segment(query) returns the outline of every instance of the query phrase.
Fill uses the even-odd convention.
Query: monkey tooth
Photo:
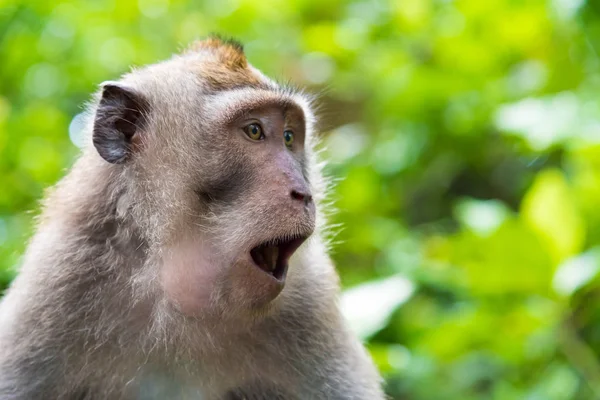
[[[270,265],[271,270],[274,271],[277,266],[277,262],[279,253],[279,248],[277,247],[271,247],[270,250],[271,250],[270,253],[271,256]]]

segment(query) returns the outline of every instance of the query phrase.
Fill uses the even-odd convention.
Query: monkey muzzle
[[[289,259],[307,238],[309,236],[301,236],[290,239],[284,238],[275,239],[265,242],[253,248],[250,252],[252,259],[256,266],[280,282],[284,282],[288,269]]]

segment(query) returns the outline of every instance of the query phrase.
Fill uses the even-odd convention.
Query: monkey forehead
[[[220,120],[230,123],[243,116],[247,112],[265,107],[271,106],[278,107],[285,111],[291,110],[297,112],[303,117],[307,132],[313,127],[315,118],[311,106],[311,99],[301,93],[291,90],[283,88],[279,88],[274,90],[249,87],[245,87],[232,90],[218,92],[212,95],[215,101],[209,102],[214,113]]]
[[[199,79],[207,89],[214,92],[250,86],[258,88],[273,89],[279,86],[247,61],[240,44],[235,45],[209,39],[195,44],[191,49],[180,55],[174,56],[171,61],[176,64],[181,64]]]

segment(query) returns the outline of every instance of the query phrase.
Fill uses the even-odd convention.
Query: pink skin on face
[[[168,299],[178,307],[183,314],[193,315],[210,306],[211,295],[216,286],[220,270],[219,266],[224,260],[217,260],[215,256],[216,252],[207,241],[195,238],[181,241],[170,247],[163,260],[162,277],[161,282]]]

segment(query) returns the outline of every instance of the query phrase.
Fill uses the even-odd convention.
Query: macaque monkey
[[[319,205],[324,195],[323,179],[315,155],[315,121],[309,97],[298,91],[276,83],[249,64],[239,43],[211,36],[168,60],[129,72],[117,81],[104,82],[88,112],[87,145],[69,173],[48,194],[19,273],[0,304],[0,400],[193,399],[204,400],[265,399],[383,399],[380,376],[359,340],[348,330],[338,307],[338,278],[322,239],[325,222]]]

